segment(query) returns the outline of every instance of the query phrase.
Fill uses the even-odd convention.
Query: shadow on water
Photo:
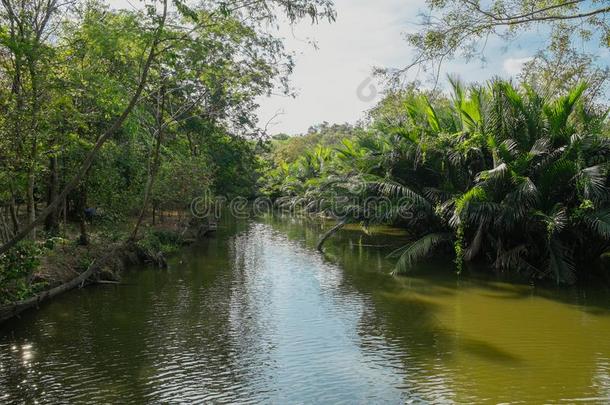
[[[535,286],[517,275],[499,274],[483,265],[474,265],[461,276],[455,274],[455,267],[450,257],[436,257],[416,266],[407,277],[412,280],[420,280],[424,290],[430,294],[453,294],[456,290],[473,289],[486,290],[490,297],[501,299],[528,299],[532,296],[562,302],[594,315],[610,315],[610,286],[606,280],[587,280],[575,286],[558,286],[552,281],[537,281]],[[361,258],[367,262],[371,254],[379,254],[377,270],[390,273],[395,261],[386,259],[389,253],[410,241],[404,231],[381,226],[372,229],[372,234],[368,235],[362,232],[361,228],[352,224],[348,229],[341,231],[328,241],[323,256],[331,262],[343,265],[351,260],[348,256],[356,257],[355,261],[359,263]],[[327,223],[294,219],[286,221],[288,235],[295,238],[302,238],[301,232],[305,229],[304,241],[307,246],[314,247],[319,235],[330,226]]]
[[[381,230],[378,234],[368,235],[353,229],[348,229],[333,236],[325,245],[324,260],[343,268],[342,292],[353,295],[353,290],[368,301],[367,312],[361,318],[359,326],[364,343],[373,338],[381,339],[400,354],[407,387],[417,386],[420,397],[432,401],[509,401],[526,397],[535,402],[552,402],[559,398],[566,400],[608,401],[610,383],[602,376],[607,375],[610,350],[606,337],[610,334],[610,295],[604,286],[557,287],[552,285],[537,286],[508,282],[497,276],[478,272],[458,277],[450,260],[438,258],[419,266],[414,273],[405,277],[390,276],[394,264],[386,255],[407,241],[405,237]],[[313,250],[325,225],[295,220],[276,220],[267,218],[267,223]]]
[[[501,363],[505,365],[512,365],[520,363],[522,359],[508,352],[481,340],[470,338],[466,338],[459,341],[458,346],[458,350],[467,352],[473,355],[489,361]]]
[[[268,402],[272,403],[367,402],[513,402],[519,400],[536,403],[610,400],[610,318],[608,314],[608,296],[603,289],[557,289],[509,283],[477,274],[467,277],[456,277],[451,262],[440,258],[424,264],[408,277],[391,277],[393,262],[386,254],[407,241],[405,235],[393,229],[379,228],[370,236],[350,227],[328,240],[324,255],[314,250],[324,226],[315,223],[268,217],[249,222],[224,217],[216,236],[194,246],[171,259],[169,271],[135,269],[124,276],[128,285],[99,287],[72,292],[4,326],[0,333],[0,403],[6,403],[54,398],[58,402]]]

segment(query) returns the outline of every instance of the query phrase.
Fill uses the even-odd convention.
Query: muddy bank
[[[183,224],[164,224],[147,229],[141,238],[135,241],[128,241],[115,242],[102,238],[95,240],[87,246],[80,246],[69,243],[57,246],[41,259],[41,265],[31,277],[37,281],[47,284],[47,288],[29,297],[0,305],[0,323],[17,316],[27,309],[38,308],[40,304],[74,288],[82,288],[87,285],[99,283],[119,283],[122,271],[129,266],[139,264],[150,264],[160,268],[167,268],[167,257],[185,245],[191,244],[207,236],[217,228],[214,220],[192,218]]]

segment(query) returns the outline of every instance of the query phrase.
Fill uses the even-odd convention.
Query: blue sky
[[[287,50],[295,53],[295,70],[291,81],[299,96],[293,99],[279,96],[259,99],[261,107],[258,112],[262,127],[269,121],[268,132],[272,134],[283,132],[294,134],[306,132],[309,126],[325,121],[333,123],[356,122],[378,101],[381,95],[367,101],[360,100],[356,90],[371,74],[373,66],[390,67],[403,67],[411,61],[414,54],[404,39],[404,33],[417,30],[418,14],[426,8],[423,0],[336,0],[337,20],[334,24],[322,23],[313,26],[308,23],[301,23],[292,28],[287,25],[281,26],[279,34],[284,37]],[[484,81],[494,76],[513,77],[518,74],[523,63],[533,56],[537,50],[545,45],[548,33],[535,31],[523,34],[508,44],[497,39],[490,40],[485,48],[486,63],[476,60],[467,63],[462,60],[455,60],[444,63],[440,81],[445,83],[446,73],[458,74],[464,81]],[[307,38],[316,40],[318,50],[307,43]],[[420,74],[419,79],[425,79],[426,75]]]

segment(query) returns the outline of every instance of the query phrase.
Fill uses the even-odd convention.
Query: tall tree
[[[11,78],[11,91],[12,95],[9,112],[10,119],[11,137],[23,160],[21,165],[25,175],[27,209],[29,221],[34,221],[36,216],[35,184],[38,160],[43,127],[41,113],[43,98],[46,92],[46,74],[49,70],[50,54],[52,50],[48,42],[53,29],[56,15],[70,3],[61,3],[56,0],[36,0],[30,1],[2,0],[2,7],[0,13],[0,20],[6,29],[0,34],[0,44],[6,49],[8,56],[5,71]],[[30,230],[35,236],[34,228]]]
[[[213,45],[217,54],[230,52],[232,56],[224,60],[246,61],[242,64],[217,65],[216,70],[221,73],[224,69],[232,74],[223,76],[226,84],[217,79],[207,83],[201,78],[205,91],[211,98],[223,101],[208,104],[219,110],[207,111],[220,122],[231,123],[237,128],[250,126],[254,103],[252,95],[260,94],[260,89],[269,89],[269,82],[283,66],[269,63],[273,56],[282,54],[281,42],[267,34],[265,28],[283,13],[291,22],[308,16],[314,21],[320,18],[335,19],[331,0],[268,0],[256,2],[205,2],[192,6],[178,0],[158,0],[146,5],[145,9],[138,13],[139,20],[143,21],[140,35],[147,38],[146,50],[139,66],[131,71],[136,73],[136,80],[122,83],[129,91],[118,98],[120,107],[104,117],[113,124],[101,126],[100,131],[94,135],[89,149],[70,178],[66,179],[60,192],[50,187],[47,207],[35,217],[34,183],[38,158],[38,142],[33,143],[30,149],[31,164],[27,178],[31,207],[28,224],[21,227],[14,237],[0,247],[1,255],[30,233],[48,217],[54,214],[70,193],[77,188],[86,178],[97,157],[107,142],[118,134],[148,91],[150,70],[155,64],[170,65],[182,43],[200,39],[202,44]],[[117,36],[112,34],[107,36],[102,26],[91,23],[88,29],[98,30],[93,34],[98,40],[91,43],[93,51],[106,49]],[[26,11],[36,17],[45,10],[57,11],[55,0],[40,1],[40,5]],[[41,100],[37,89],[29,99],[33,116],[37,118]],[[247,39],[227,47],[220,41],[208,41],[224,34],[226,38],[239,37]],[[5,14],[12,19],[19,30],[22,19],[15,19],[10,0],[3,2]],[[23,58],[29,74],[40,72],[36,63],[28,63],[29,59]],[[48,20],[36,20],[29,21],[36,33]],[[201,72],[201,68],[185,57],[186,67],[194,72]],[[83,122],[91,121],[81,105],[76,105],[77,115],[83,115]],[[49,162],[50,173],[56,170],[52,152]],[[114,65],[107,68],[109,82],[113,80]],[[78,36],[70,39],[77,46],[84,38]],[[57,43],[47,39],[45,45],[51,49]],[[73,100],[86,100],[82,95],[74,94]],[[17,93],[7,98],[11,100],[21,100]],[[240,92],[227,92],[227,88],[238,88]],[[73,63],[76,55],[70,55],[68,60]],[[171,23],[172,30],[166,30],[167,23]],[[28,121],[38,126],[38,119]],[[83,83],[85,87],[90,82],[88,77]],[[31,2],[20,2],[28,8]],[[251,63],[254,68],[249,70],[246,63]],[[41,48],[34,47],[37,56]],[[35,82],[34,89],[38,88],[40,82]],[[56,134],[56,127],[49,130]],[[211,83],[216,87],[204,87]],[[128,46],[129,41],[120,40]],[[74,2],[78,8],[82,3]],[[215,71],[208,67],[207,72]],[[71,23],[69,18],[63,22]],[[215,62],[203,60],[202,63]],[[7,41],[9,50],[11,42]]]
[[[444,60],[457,56],[469,58],[484,56],[485,46],[489,37],[498,37],[505,40],[514,39],[517,35],[536,29],[549,30],[548,41],[543,47],[548,46],[553,37],[573,38],[575,34],[585,41],[596,41],[599,46],[606,47],[610,44],[610,6],[604,1],[564,0],[500,0],[496,1],[466,0],[427,0],[428,11],[422,15],[421,24],[422,28],[417,32],[407,35],[407,40],[417,51],[416,56],[407,69],[416,65],[430,66],[440,63]]]

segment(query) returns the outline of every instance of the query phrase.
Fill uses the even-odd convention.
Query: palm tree
[[[404,93],[402,103],[404,110],[399,119],[389,119],[378,109],[368,131],[332,150],[318,148],[306,154],[283,173],[283,199],[305,198],[307,211],[337,218],[337,225],[321,239],[320,245],[347,222],[358,223],[366,227],[374,223],[399,225],[408,229],[414,240],[390,255],[398,258],[395,273],[409,271],[415,261],[423,259],[436,249],[453,245],[458,273],[466,261],[485,260],[492,264],[496,271],[515,272],[538,278],[554,278],[557,282],[570,283],[576,279],[576,264],[598,257],[610,249],[610,190],[608,186],[608,162],[610,155],[610,140],[605,133],[605,115],[588,106],[582,98],[586,85],[580,84],[561,97],[545,99],[530,88],[497,79],[484,86],[466,86],[457,79],[451,77],[452,97],[446,98],[411,91]],[[368,203],[374,197],[390,203],[372,206]]]

